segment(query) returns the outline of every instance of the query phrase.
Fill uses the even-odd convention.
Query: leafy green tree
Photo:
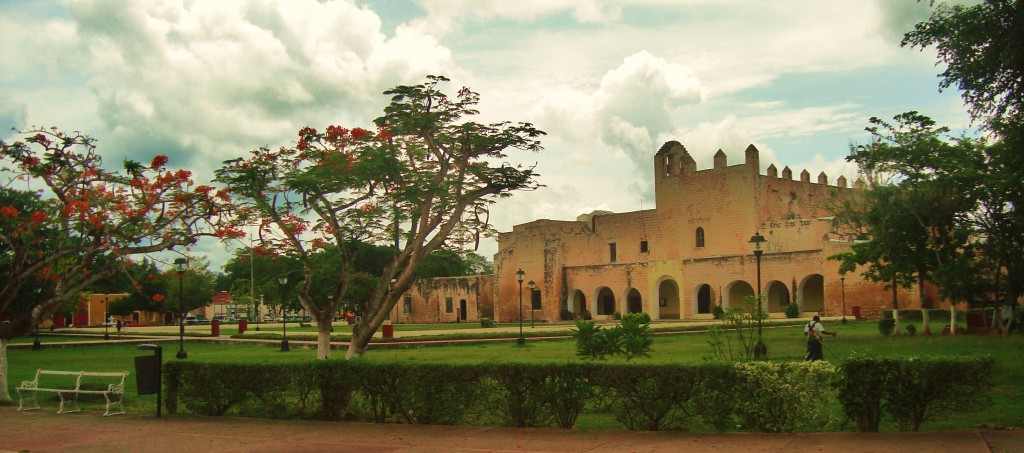
[[[127,286],[127,290],[117,291],[128,293],[128,297],[111,302],[111,311],[120,314],[130,314],[136,310],[162,313],[167,311],[166,306],[167,292],[166,281],[154,262],[147,260],[142,262],[128,264],[124,273],[118,275],[115,282],[111,284],[112,289],[119,290]]]
[[[527,123],[479,123],[466,119],[477,113],[478,94],[464,87],[451,97],[438,88],[448,79],[431,75],[424,84],[397,87],[384,93],[392,98],[382,117],[375,119],[377,131],[331,125],[323,132],[307,127],[299,131],[298,142],[292,147],[255,149],[249,157],[227,161],[217,172],[217,179],[229,187],[236,198],[237,225],[258,227],[258,250],[295,259],[302,265],[302,282],[297,288],[299,300],[318,322],[318,358],[330,357],[330,323],[349,292],[359,243],[378,243],[397,238],[393,257],[383,266],[361,322],[354,330],[346,358],[361,357],[374,332],[389,315],[401,295],[411,288],[419,266],[427,256],[446,245],[456,248],[491,230],[485,212],[494,199],[537,186],[533,169],[491,164],[505,158],[507,150],[539,151],[538,137],[544,133]],[[314,297],[315,270],[314,255],[321,250],[338,256],[338,271],[326,286],[331,292],[327,298]]]
[[[864,276],[871,280],[894,282],[898,285],[912,280],[916,283],[921,307],[927,309],[925,282],[932,281],[940,284],[940,289],[949,290],[955,282],[937,280],[962,272],[969,261],[961,259],[969,248],[970,229],[969,218],[977,204],[975,190],[978,176],[973,172],[984,162],[976,141],[964,138],[950,138],[946,127],[938,127],[932,119],[913,111],[894,116],[894,124],[873,117],[867,130],[872,136],[869,144],[853,146],[848,160],[856,162],[865,173],[875,175],[892,175],[899,184],[874,183],[872,189],[862,194],[867,200],[860,210],[848,208],[836,217],[851,230],[867,233],[868,242],[853,245],[851,252],[837,257],[847,262],[845,270],[852,264],[868,266]],[[929,332],[929,322],[926,310],[923,319],[925,332]]]
[[[174,269],[165,270],[162,275],[163,285],[168,295],[163,301],[163,311],[176,315],[180,314],[179,305],[186,312],[204,307],[210,304],[215,294],[216,273],[209,270],[209,261],[201,258],[191,258],[188,269],[180,277]]]
[[[946,69],[940,75],[940,89],[957,86],[971,114],[975,119],[982,120],[998,129],[1005,127],[1019,127],[1021,116],[1024,112],[1024,48],[1020,45],[1024,33],[1024,6],[1018,0],[985,0],[975,5],[950,4],[942,3],[937,5],[928,20],[917,24],[914,30],[906,33],[901,45],[921,48],[936,47],[940,61]]]
[[[937,4],[928,20],[920,23],[903,37],[902,45],[921,48],[935,47],[944,70],[940,75],[940,90],[955,86],[959,89],[973,119],[984,125],[996,140],[986,150],[986,160],[979,172],[980,208],[974,215],[979,236],[980,258],[986,265],[988,275],[994,276],[992,294],[996,295],[996,303],[1014,303],[1024,290],[1024,214],[1018,208],[1024,204],[1024,152],[1024,90],[1024,46],[1020,45],[1024,30],[1024,4],[1016,0],[985,0],[973,5]]]

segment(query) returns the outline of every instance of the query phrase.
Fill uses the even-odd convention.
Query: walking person
[[[823,335],[827,335],[836,336],[836,332],[830,332],[826,330],[820,321],[820,317],[816,315],[812,319],[805,327],[804,332],[808,338],[807,345],[807,351],[805,357],[805,361],[823,360],[823,348],[822,343]]]

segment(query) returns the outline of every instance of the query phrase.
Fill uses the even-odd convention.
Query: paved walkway
[[[230,453],[255,452],[351,452],[364,453],[387,452],[683,452],[702,451],[754,453],[759,452],[965,452],[1024,452],[1024,431],[882,433],[728,434],[694,434],[673,432],[599,431],[586,432],[548,428],[507,428],[379,424],[308,421],[294,421],[192,416],[164,416],[132,414],[102,417],[100,411],[58,415],[51,409],[19,413],[10,406],[0,408],[0,452],[134,452],[138,453],[179,452],[199,453],[212,451]]]

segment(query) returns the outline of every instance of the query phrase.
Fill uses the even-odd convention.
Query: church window
[[[702,227],[698,227],[696,231],[696,247],[701,248],[705,246],[705,236],[704,231]]]

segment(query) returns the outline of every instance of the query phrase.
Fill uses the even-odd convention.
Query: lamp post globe
[[[754,248],[753,252],[756,258],[757,284],[756,298],[757,302],[758,334],[758,341],[754,348],[754,357],[759,359],[767,356],[767,348],[762,339],[762,318],[764,318],[763,303],[761,292],[761,258],[763,251],[760,245],[767,240],[756,231],[755,233],[748,242],[752,244]]]
[[[185,328],[185,312],[183,302],[183,278],[188,266],[186,258],[176,258],[174,262],[175,271],[176,271],[179,282],[179,290],[178,294],[179,302],[179,350],[175,356],[179,359],[183,359],[187,358],[187,353],[184,349],[183,344],[183,339]]]
[[[280,289],[281,319],[283,332],[280,351],[285,352],[290,351],[287,335],[286,312],[285,308],[286,286],[288,282],[288,275],[285,274],[278,277],[278,281],[280,285]]]
[[[525,345],[525,339],[523,335],[523,316],[522,293],[522,287],[524,272],[521,268],[517,270],[516,274],[519,287],[519,329],[520,333],[516,343],[520,345]]]

